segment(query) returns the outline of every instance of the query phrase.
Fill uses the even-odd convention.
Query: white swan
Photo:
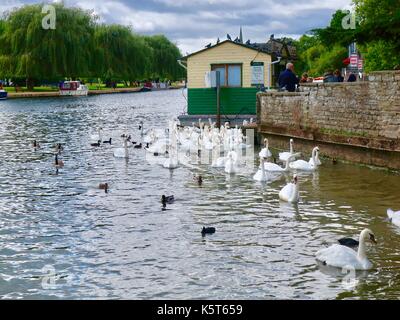
[[[292,139],[290,139],[290,150],[289,152],[285,152],[279,153],[279,159],[284,162],[286,162],[290,156],[294,154],[294,140]]]
[[[318,166],[316,165],[317,161],[316,159],[317,159],[319,151],[319,147],[315,147],[312,152],[312,163],[304,161],[305,160],[298,160],[294,162],[290,163],[290,168],[296,170],[308,171],[312,171],[316,170]]]
[[[271,172],[288,172],[290,168],[289,166],[296,156],[300,155],[298,153],[292,155],[287,159],[285,168],[283,168],[277,164],[269,162],[265,162],[264,165],[265,170]]]
[[[322,164],[319,158],[319,149],[315,156],[315,159],[312,158],[312,156],[309,160],[309,164],[311,165],[318,166],[322,165]]]
[[[391,222],[398,227],[400,227],[400,211],[394,212],[392,209],[388,209],[387,212],[387,214]]]
[[[124,144],[123,148],[116,148],[114,151],[114,157],[119,158],[129,158],[128,147],[127,138],[124,138]]]
[[[297,203],[299,200],[299,187],[297,175],[294,175],[293,180],[292,182],[287,184],[280,192],[279,194],[279,198],[283,201],[285,201],[291,203]]]
[[[225,167],[225,163],[227,158],[224,157],[220,157],[220,153],[219,148],[214,148],[213,155],[213,160],[211,166],[211,167],[216,168],[223,168]]]
[[[264,166],[264,163],[265,161],[263,157],[260,157],[260,163],[261,161],[260,168],[253,177],[254,180],[262,182],[268,180]]]
[[[237,167],[236,165],[237,161],[235,158],[235,153],[231,151],[231,152],[228,153],[226,162],[225,163],[225,172],[229,174],[233,174],[237,172]]]
[[[269,149],[269,143],[267,138],[265,138],[264,141],[264,147],[259,154],[260,157],[264,158],[268,158],[272,156],[272,154]]]
[[[101,127],[100,129],[99,127],[98,132],[99,133],[91,135],[90,140],[93,142],[103,141],[102,137],[102,133],[103,129]]]
[[[368,229],[364,229],[361,233],[359,239],[359,247],[357,252],[350,248],[342,245],[336,244],[324,249],[319,250],[316,254],[316,259],[326,265],[339,268],[353,268],[356,270],[368,270],[372,268],[372,263],[368,259],[366,255],[365,242],[370,241],[376,245],[375,237],[372,231]]]

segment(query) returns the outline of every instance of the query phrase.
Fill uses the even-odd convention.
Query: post
[[[216,118],[217,123],[216,125],[218,129],[221,127],[221,122],[220,105],[220,71],[216,71],[216,81],[217,99],[217,120]]]

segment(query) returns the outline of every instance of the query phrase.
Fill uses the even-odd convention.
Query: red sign
[[[350,57],[350,65],[353,67],[357,67],[358,65],[358,55],[356,54],[352,54]]]
[[[363,69],[363,59],[359,59],[358,62],[358,69],[361,70]]]

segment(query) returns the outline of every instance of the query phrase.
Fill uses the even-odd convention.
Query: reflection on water
[[[265,184],[252,181],[253,172],[230,177],[219,170],[204,166],[194,169],[183,167],[171,172],[161,167],[159,163],[145,161],[145,151],[130,148],[130,160],[115,159],[112,152],[116,145],[90,148],[89,137],[100,125],[104,130],[104,138],[112,137],[117,145],[121,144],[120,134],[130,132],[139,141],[138,123],[142,120],[146,130],[157,125],[163,126],[183,110],[186,102],[180,91],[116,95],[71,99],[56,99],[5,101],[0,103],[0,162],[0,297],[5,298],[63,298],[236,299],[303,299],[400,298],[399,249],[400,231],[386,220],[386,208],[400,209],[399,178],[397,174],[352,165],[324,163],[319,172],[300,175],[301,201],[296,207],[279,201],[278,191],[291,179],[290,175],[278,175]],[[347,288],[342,279],[347,275],[319,267],[314,258],[315,252],[345,236],[356,237],[365,226],[371,228],[377,236],[378,246],[368,248],[368,254],[376,269],[357,276],[355,287]],[[56,176],[53,164],[52,146],[59,141],[66,146],[62,156],[66,166]],[[160,200],[161,194],[174,194],[177,201],[162,212]],[[214,235],[202,237],[200,231],[204,225],[217,227]],[[192,173],[202,173],[205,183],[200,187],[193,181]],[[43,149],[34,152],[30,145],[33,139],[40,141]],[[109,194],[97,189],[100,182],[109,182]]]

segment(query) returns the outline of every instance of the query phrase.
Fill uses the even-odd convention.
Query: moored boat
[[[82,82],[78,81],[64,81],[60,87],[60,95],[63,96],[87,96],[89,90],[87,86],[80,83]]]
[[[0,90],[0,100],[6,100],[8,95],[6,91],[4,90]]]

